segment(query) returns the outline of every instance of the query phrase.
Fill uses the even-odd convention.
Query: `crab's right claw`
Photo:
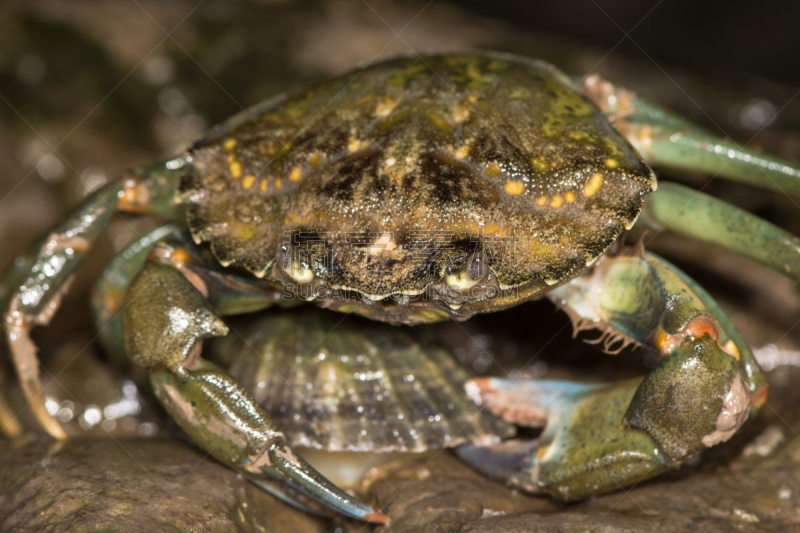
[[[241,385],[223,370],[200,356],[203,339],[228,334],[227,326],[193,285],[177,269],[149,260],[132,283],[122,312],[121,323],[125,350],[134,362],[151,369],[151,381],[155,394],[168,412],[199,445],[219,460],[255,480],[264,480],[257,485],[275,487],[273,480],[277,480],[294,490],[327,508],[351,517],[376,523],[388,523],[389,517],[362,503],[337,487],[294,453],[268,414]],[[306,501],[289,490],[282,496],[302,507],[318,507],[312,502]]]
[[[387,516],[356,499],[337,487],[319,473],[289,447],[282,432],[277,429],[269,416],[239,384],[213,364],[202,360],[201,367],[196,370],[181,369],[175,373],[166,370],[152,372],[151,379],[156,393],[164,406],[186,432],[218,459],[244,473],[261,487],[272,478],[282,482],[292,489],[340,513],[355,518],[381,524],[389,522]],[[309,507],[309,503],[300,500],[285,492],[283,497],[302,507]]]

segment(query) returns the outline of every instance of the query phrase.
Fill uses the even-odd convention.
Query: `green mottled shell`
[[[231,374],[252,393],[286,435],[290,445],[333,451],[390,452],[422,452],[466,443],[490,444],[513,435],[514,429],[476,406],[466,395],[462,386],[469,375],[447,350],[428,344],[419,344],[401,329],[351,318],[343,322],[341,317],[315,308],[305,308],[247,319],[234,325],[242,335],[230,335],[211,344],[211,356],[227,366]]]
[[[388,321],[412,323],[454,316],[461,319],[481,311],[511,305],[545,292],[549,287],[573,278],[595,261],[638,215],[645,195],[655,187],[654,174],[596,106],[574,90],[569,78],[549,64],[508,54],[412,56],[381,61],[288,97],[267,102],[223,124],[190,150],[191,166],[181,182],[181,197],[188,206],[189,224],[196,242],[209,242],[221,263],[237,265],[279,284],[292,282],[275,265],[286,267],[292,261],[314,273],[314,284],[364,297],[367,303],[387,299],[376,309],[351,298],[356,311]],[[485,286],[496,290],[442,297],[431,296],[432,288],[443,287],[447,273],[462,267],[472,253],[484,253],[490,267]],[[426,296],[409,307],[432,311],[395,311],[407,303],[401,296]]]

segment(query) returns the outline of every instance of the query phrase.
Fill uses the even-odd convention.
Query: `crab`
[[[49,323],[78,266],[117,211],[161,216],[171,221],[141,238],[111,261],[98,283],[94,299],[98,328],[108,351],[124,351],[133,362],[149,369],[153,388],[164,408],[201,447],[261,486],[311,510],[326,509],[381,524],[389,517],[336,487],[297,455],[265,410],[228,372],[202,357],[204,340],[229,333],[223,317],[301,301],[394,324],[459,320],[547,296],[570,315],[576,330],[600,328],[607,349],[632,344],[657,352],[660,362],[646,377],[603,384],[483,377],[470,380],[465,389],[487,410],[511,423],[544,429],[537,439],[458,447],[458,454],[478,469],[519,488],[569,501],[612,491],[676,467],[704,449],[727,440],[766,402],[767,383],[746,343],[708,293],[677,268],[642,248],[620,246],[620,236],[638,220],[647,228],[672,231],[730,249],[797,280],[800,273],[800,240],[781,229],[722,201],[675,183],[658,183],[650,163],[685,168],[792,193],[800,192],[800,168],[718,137],[596,76],[573,79],[547,63],[503,53],[404,56],[379,62],[289,96],[275,97],[215,127],[181,156],[154,167],[138,169],[95,192],[13,264],[2,280],[0,297],[12,362],[31,410],[47,433],[60,440],[67,435],[44,406],[31,327]],[[8,434],[20,431],[0,398],[0,421]]]

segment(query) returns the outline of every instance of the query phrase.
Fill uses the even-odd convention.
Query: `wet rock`
[[[178,442],[153,439],[118,440],[106,439],[74,439],[62,445],[51,441],[30,441],[13,446],[0,440],[0,530],[7,532],[135,532],[150,531],[243,532],[328,531],[330,523],[296,510],[260,490],[229,469],[208,458],[205,454]]]
[[[528,496],[488,480],[475,472],[448,453],[444,451],[433,458],[391,463],[372,472],[364,482],[372,502],[392,517],[392,523],[383,530],[388,533],[427,531],[448,532],[459,532],[465,524],[472,523],[488,516],[511,515],[532,511],[553,512],[566,506],[544,498],[537,498]]]
[[[742,455],[733,462],[725,464],[712,460],[700,467],[686,469],[648,482],[627,491],[614,493],[576,504],[559,504],[544,498],[526,496],[481,478],[449,455],[441,454],[430,461],[389,465],[374,473],[369,483],[370,496],[393,518],[392,523],[381,531],[386,533],[413,532],[583,532],[588,531],[610,533],[657,531],[667,533],[689,531],[719,532],[736,531],[771,532],[800,530],[800,439],[795,439],[766,458],[751,459]]]

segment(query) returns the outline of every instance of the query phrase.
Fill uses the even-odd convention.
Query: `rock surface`
[[[108,439],[73,439],[62,445],[44,440],[20,443],[13,447],[7,445],[0,449],[0,530],[6,532],[131,532],[237,532],[327,531],[328,522],[298,511],[268,495],[222,465],[206,458],[204,454],[179,442],[156,439],[115,440]]]
[[[800,531],[800,440],[795,437],[788,443],[781,425],[768,426],[763,435],[765,458],[752,448],[745,448],[745,454],[730,463],[703,462],[702,467],[685,469],[643,484],[628,491],[610,494],[577,504],[565,505],[538,498],[529,498],[480,478],[450,456],[440,455],[426,464],[414,463],[384,467],[369,486],[376,500],[393,519],[393,523],[381,531],[394,533],[418,531],[455,532],[589,532],[620,533],[634,531],[658,531],[666,533],[690,531],[719,532],[738,531],[759,532]]]

